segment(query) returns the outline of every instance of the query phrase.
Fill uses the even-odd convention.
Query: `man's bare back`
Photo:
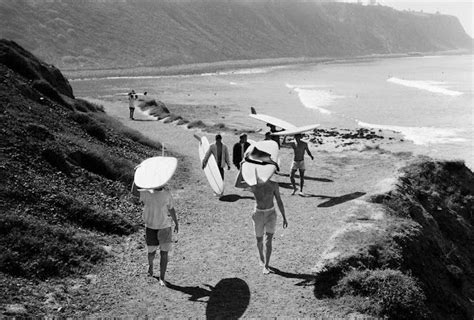
[[[256,208],[262,210],[269,209],[274,207],[274,201],[273,203],[274,196],[277,200],[277,202],[281,202],[278,183],[270,180],[263,184],[252,186],[251,189],[254,194],[256,202]]]

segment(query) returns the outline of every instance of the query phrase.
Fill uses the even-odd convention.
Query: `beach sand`
[[[292,189],[288,175],[293,151],[281,148],[281,175],[277,175],[289,225],[287,229],[283,230],[281,215],[278,220],[270,266],[276,268],[274,274],[263,275],[259,264],[251,217],[255,202],[251,193],[233,187],[237,171],[235,167],[225,173],[225,195],[219,199],[213,193],[201,169],[198,154],[198,144],[192,134],[205,134],[212,143],[214,134],[155,120],[142,114],[137,114],[138,121],[129,121],[127,104],[101,101],[107,113],[148,137],[164,143],[166,150],[184,156],[186,162],[178,164],[178,171],[173,180],[173,193],[180,222],[180,230],[169,262],[167,274],[168,288],[160,287],[157,278],[147,277],[147,259],[142,230],[129,237],[119,246],[112,248],[113,257],[97,271],[97,284],[87,292],[92,305],[99,306],[87,316],[132,316],[214,318],[229,318],[242,316],[247,318],[296,317],[349,317],[329,306],[327,301],[315,298],[315,287],[311,283],[314,268],[320,265],[335,235],[346,228],[354,211],[369,195],[387,191],[392,185],[398,169],[410,158],[405,154],[395,154],[376,149],[361,151],[356,150],[332,151],[309,146],[316,160],[306,159],[307,166],[305,188],[306,197],[291,195]],[[223,132],[223,142],[231,148],[239,137],[233,132]],[[248,137],[258,141],[264,137],[255,132]],[[154,272],[158,274],[158,260]]]

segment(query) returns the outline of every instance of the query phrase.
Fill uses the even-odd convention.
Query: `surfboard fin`
[[[251,114],[257,114],[256,109],[254,107],[250,107],[251,109]]]

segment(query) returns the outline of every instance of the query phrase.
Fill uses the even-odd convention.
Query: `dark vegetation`
[[[473,215],[474,211],[474,174],[461,162],[452,161],[440,162],[427,159],[421,159],[403,169],[396,188],[389,193],[373,196],[372,202],[383,205],[389,217],[381,220],[367,218],[361,211],[355,219],[355,224],[335,240],[335,251],[343,252],[337,258],[327,262],[316,276],[315,295],[320,298],[330,298],[337,302],[363,313],[397,319],[471,319],[474,313],[472,301],[474,297],[474,279],[473,275],[474,251]]]
[[[89,1],[86,6],[81,2],[29,4],[25,1],[0,1],[0,37],[14,40],[35,54],[64,70],[99,69],[154,66],[161,67],[229,61],[242,61],[260,59],[350,57],[372,54],[391,54],[417,52],[428,52],[472,47],[472,40],[464,31],[456,17],[434,14],[402,12],[383,6],[362,6],[357,4],[303,1],[133,1],[113,3],[109,2]],[[15,65],[23,65],[24,61],[19,58]]]
[[[109,256],[104,247],[118,241],[119,237],[135,232],[141,224],[141,206],[129,192],[133,179],[134,167],[144,159],[161,153],[161,145],[122,125],[105,114],[102,107],[74,97],[68,82],[57,69],[38,60],[22,48],[12,42],[0,40],[0,101],[1,139],[0,177],[2,181],[0,196],[0,274],[3,279],[0,296],[3,303],[13,303],[25,288],[15,285],[16,278],[34,281],[84,274]]]

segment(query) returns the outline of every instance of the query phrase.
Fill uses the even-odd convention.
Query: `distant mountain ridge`
[[[383,54],[442,51],[472,47],[473,40],[465,32],[458,20],[452,16],[395,11],[390,7],[337,3],[293,2],[288,1],[270,2],[227,2],[207,1],[179,2],[162,1],[114,2],[95,2],[39,3],[5,0],[0,2],[0,37],[15,41],[46,61],[66,70],[121,68],[145,66],[166,66],[236,60],[300,57],[347,57],[371,54]]]

